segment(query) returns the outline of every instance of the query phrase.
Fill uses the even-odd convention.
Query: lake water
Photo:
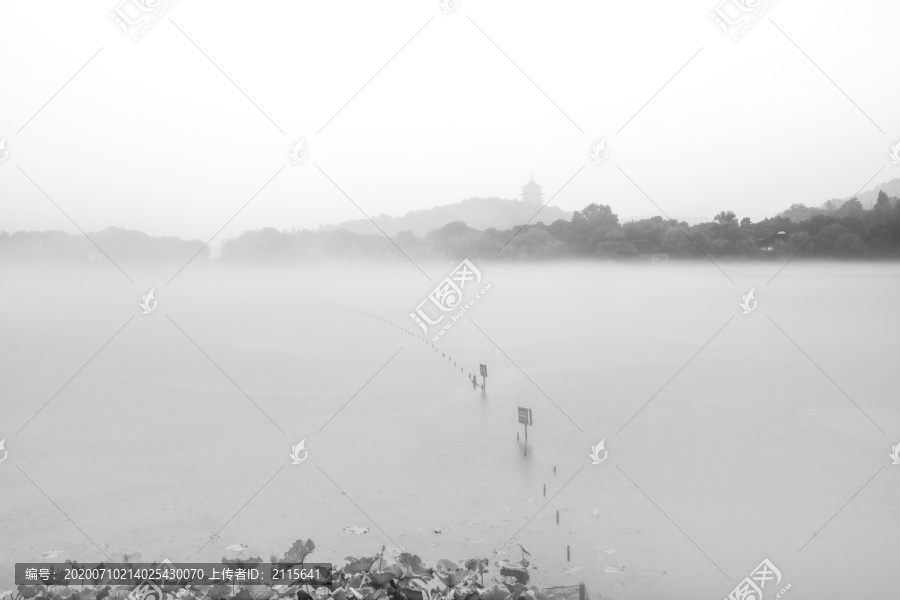
[[[766,586],[766,600],[790,582],[787,598],[887,597],[896,593],[900,546],[900,467],[887,456],[900,441],[898,264],[793,263],[767,284],[779,264],[722,264],[733,283],[709,263],[641,265],[584,264],[479,265],[492,289],[433,348],[418,337],[409,313],[435,285],[407,264],[258,269],[189,267],[166,286],[173,270],[127,268],[136,286],[111,267],[62,271],[5,269],[0,275],[0,431],[9,455],[0,466],[0,590],[12,588],[12,565],[54,550],[78,562],[98,561],[114,551],[141,551],[145,560],[218,561],[233,543],[250,546],[241,556],[282,554],[296,538],[313,538],[318,548],[309,560],[341,562],[345,556],[379,553],[383,545],[411,551],[427,561],[491,556],[513,537],[531,549],[534,585],[586,584],[592,599],[723,598],[766,557],[782,572],[780,587]],[[519,405],[534,411],[526,457],[517,415]],[[488,364],[487,391],[474,390],[466,375]],[[137,302],[155,286],[158,310],[142,315]],[[759,304],[752,314],[743,315],[738,302],[753,287]],[[604,438],[608,460],[593,466],[589,450]],[[308,460],[294,466],[288,453],[303,438]],[[422,265],[436,282],[456,263]],[[520,558],[514,542],[496,558]],[[342,532],[350,525],[370,528],[363,536]]]

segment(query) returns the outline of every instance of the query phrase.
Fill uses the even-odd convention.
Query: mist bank
[[[0,261],[8,263],[91,263],[109,260],[138,263],[191,261],[195,263],[260,263],[325,262],[332,260],[389,260],[393,259],[442,260],[464,257],[481,260],[546,260],[567,259],[648,260],[655,255],[664,255],[668,260],[707,258],[762,259],[789,257],[827,259],[900,259],[900,202],[882,192],[869,210],[856,199],[816,209],[795,205],[777,216],[754,223],[748,218],[739,219],[732,211],[721,211],[709,222],[690,225],[686,222],[656,217],[622,223],[609,206],[595,203],[573,213],[571,220],[559,219],[546,225],[538,212],[531,223],[503,230],[492,228],[478,230],[458,220],[419,236],[408,230],[392,236],[383,235],[372,223],[373,234],[365,234],[342,230],[279,230],[271,227],[250,231],[223,242],[221,255],[212,259],[209,247],[201,241],[167,237],[151,237],[141,232],[112,228],[82,236],[59,231],[0,233]]]

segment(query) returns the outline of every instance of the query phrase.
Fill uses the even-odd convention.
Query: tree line
[[[377,234],[363,235],[344,231],[316,232],[307,230],[288,232],[269,228],[246,233],[225,244],[222,259],[238,261],[262,259],[283,260],[325,257],[357,258],[396,255],[397,248],[414,258],[547,259],[571,258],[638,259],[664,254],[672,259],[710,257],[758,258],[799,254],[806,257],[848,259],[875,259],[900,257],[900,201],[881,192],[872,208],[866,210],[856,198],[842,203],[831,201],[819,208],[809,208],[797,203],[779,215],[754,223],[748,218],[739,219],[732,211],[721,211],[709,222],[692,225],[659,216],[622,223],[609,206],[593,203],[574,213],[570,220],[559,220],[546,224],[540,221],[516,228],[476,230],[462,222],[454,222],[421,236],[405,230],[389,239]]]
[[[609,206],[595,202],[574,213],[570,220],[557,220],[549,224],[540,221],[504,230],[493,228],[477,230],[458,220],[421,236],[405,230],[389,238],[375,231],[369,235],[342,230],[278,230],[270,227],[246,232],[223,243],[220,262],[290,262],[335,259],[402,258],[397,249],[411,257],[425,259],[550,259],[573,258],[612,259],[644,259],[652,255],[667,255],[670,259],[712,257],[757,258],[789,256],[842,259],[887,259],[900,257],[900,201],[880,192],[874,205],[868,210],[855,198],[842,203],[831,201],[816,209],[797,204],[778,215],[755,223],[748,218],[739,219],[732,211],[720,211],[711,221],[694,225],[659,216],[622,223]],[[102,260],[100,250],[117,259],[140,261],[179,260],[198,252],[196,260],[210,261],[210,250],[200,241],[166,237],[154,238],[140,232],[110,228],[86,237],[58,231],[0,233],[0,260],[11,262],[53,262],[86,263]]]

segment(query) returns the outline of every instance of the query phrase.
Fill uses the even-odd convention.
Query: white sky
[[[224,228],[217,241],[258,227],[303,228],[362,216],[322,170],[369,215],[397,215],[474,196],[516,197],[531,168],[549,196],[583,167],[553,203],[571,211],[594,201],[610,204],[623,219],[660,214],[620,170],[628,174],[668,215],[694,222],[727,208],[756,221],[796,202],[811,204],[856,193],[881,168],[868,187],[900,176],[887,154],[900,137],[900,2],[865,0],[852,2],[781,0],[739,43],[730,42],[708,17],[718,0],[541,2],[525,0],[484,2],[464,0],[446,16],[434,0],[380,2],[181,0],[137,44],[128,40],[108,17],[118,0],[67,2],[8,0],[0,3],[0,135],[10,154],[0,166],[0,230],[78,230],[26,178],[25,173],[85,232],[118,225],[154,234],[208,239],[280,169],[272,181]],[[605,136],[611,157],[600,165],[590,164],[589,146]],[[305,138],[309,159],[293,166],[286,153],[298,138]]]

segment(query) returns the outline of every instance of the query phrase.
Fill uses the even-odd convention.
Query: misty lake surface
[[[459,261],[421,265],[433,282],[408,263],[259,268],[189,266],[167,285],[175,269],[125,267],[135,286],[108,264],[81,269],[0,270],[0,434],[9,456],[0,466],[0,591],[13,588],[12,565],[58,549],[62,560],[99,561],[114,551],[141,552],[145,560],[217,562],[232,544],[248,545],[241,557],[284,553],[301,536],[317,543],[310,560],[332,562],[397,547],[419,555],[432,567],[439,558],[521,558],[513,537],[531,550],[531,585],[585,584],[593,599],[723,598],[766,557],[781,570],[785,596],[791,598],[887,597],[896,590],[900,548],[900,465],[891,465],[890,448],[900,442],[900,319],[900,265],[794,262],[767,284],[782,263],[721,263],[733,283],[708,262],[628,265],[609,263],[479,264],[490,290],[432,349],[408,314]],[[526,457],[517,415],[519,405],[533,410]],[[488,365],[487,391],[474,390],[466,376]],[[140,297],[154,286],[158,308],[142,315]],[[738,303],[754,287],[758,309],[743,315]],[[296,466],[288,454],[303,439],[309,458]],[[595,466],[588,453],[604,439],[608,459]],[[368,527],[366,535],[344,533],[351,526]]]

